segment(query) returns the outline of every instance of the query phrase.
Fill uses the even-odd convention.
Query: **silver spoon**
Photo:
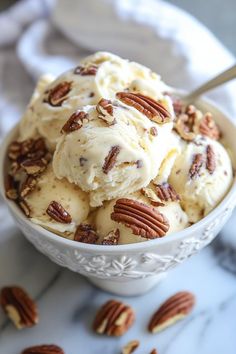
[[[231,80],[236,78],[236,65],[235,65],[218,75],[214,78],[208,81],[195,90],[191,92],[187,95],[182,97],[182,99],[186,104],[190,103],[194,101],[200,96],[204,93],[217,87]]]

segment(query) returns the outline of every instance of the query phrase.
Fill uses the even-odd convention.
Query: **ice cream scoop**
[[[53,161],[53,168],[57,178],[66,178],[69,182],[74,183],[90,194],[90,206],[100,206],[104,200],[108,200],[131,193],[147,185],[157,174],[160,166],[168,151],[172,149],[174,144],[171,131],[173,126],[171,115],[168,111],[164,110],[167,121],[162,124],[155,123],[160,117],[151,117],[147,108],[143,108],[144,98],[137,107],[132,99],[140,98],[134,94],[131,98],[125,94],[129,101],[125,103],[120,98],[111,101],[103,100],[96,106],[85,106],[82,111],[75,112],[70,118],[63,129],[63,135],[58,142]]]
[[[86,193],[81,190],[78,186],[70,183],[65,179],[58,180],[55,176],[51,165],[49,165],[45,171],[36,179],[36,184],[31,192],[24,198],[30,210],[30,217],[33,222],[62,235],[66,237],[72,237],[77,225],[85,221],[90,211],[88,197]],[[60,219],[60,212],[62,212],[62,219]],[[63,220],[63,213],[67,216]]]
[[[215,140],[198,135],[192,142],[184,143],[182,151],[176,159],[172,170],[170,176],[169,180],[175,189],[181,196],[181,203],[183,208],[188,215],[189,221],[193,223],[198,221],[212,210],[222,199],[232,183],[232,168],[229,156],[224,146]]]
[[[117,244],[127,244],[146,241],[149,239],[147,237],[143,237],[134,233],[132,229],[123,222],[119,222],[112,220],[112,213],[114,213],[114,207],[117,203],[117,199],[109,202],[104,203],[104,205],[98,209],[94,216],[93,222],[96,229],[100,237],[100,243],[105,244],[109,244],[112,236],[114,239],[114,233],[118,234]],[[188,223],[188,218],[186,214],[182,209],[178,201],[172,202],[167,202],[164,206],[154,207],[147,198],[143,196],[139,191],[135,193],[127,196],[127,198],[142,203],[150,208],[163,215],[166,219],[169,225],[166,235],[179,231],[187,227]],[[155,236],[158,237],[158,232]]]
[[[54,150],[59,137],[61,136],[61,129],[71,114],[83,106],[96,104],[102,98],[114,98],[117,92],[127,89],[131,86],[134,86],[133,81],[139,81],[139,90],[137,82],[137,90],[140,91],[140,84],[143,89],[143,93],[147,92],[145,87],[149,87],[148,91],[151,91],[155,97],[162,99],[166,106],[171,106],[168,97],[164,97],[162,92],[166,90],[166,86],[160,79],[160,77],[149,69],[139,64],[125,60],[115,55],[104,52],[99,52],[86,58],[76,67],[64,73],[54,80],[50,77],[45,77],[40,80],[33,97],[22,121],[20,131],[22,139],[28,138],[37,132],[45,138],[49,147]]]

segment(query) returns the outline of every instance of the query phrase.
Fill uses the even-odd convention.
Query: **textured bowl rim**
[[[172,241],[181,240],[194,233],[196,233],[214,220],[221,212],[227,208],[236,197],[236,179],[234,178],[232,185],[230,189],[222,201],[205,217],[196,223],[183,230],[174,233],[165,237],[138,243],[119,245],[97,245],[78,242],[60,236],[46,229],[39,225],[35,224],[26,217],[15,202],[10,200],[5,197],[4,178],[4,170],[6,151],[7,147],[18,129],[18,125],[16,125],[7,135],[1,145],[0,152],[0,168],[1,172],[0,179],[0,191],[3,197],[14,216],[15,216],[34,230],[40,233],[44,238],[68,247],[85,252],[94,253],[114,253],[114,254],[126,252],[134,253],[137,251],[144,251],[155,246],[171,243]],[[208,99],[198,99],[198,103],[206,105],[211,109],[216,110],[222,116],[224,120],[229,122],[232,128],[236,130],[236,124],[222,108]],[[236,161],[236,151],[232,156]]]

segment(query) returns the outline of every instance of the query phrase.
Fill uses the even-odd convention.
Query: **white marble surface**
[[[138,339],[142,342],[140,349],[137,353],[149,353],[153,347],[158,348],[160,354],[192,354],[199,353],[203,354],[218,353],[235,354],[236,350],[235,324],[236,300],[236,256],[233,250],[224,244],[224,234],[233,224],[233,218],[213,244],[171,272],[167,278],[156,288],[142,297],[124,298],[126,302],[133,306],[137,315],[136,323],[123,337],[116,339],[94,335],[91,329],[91,325],[95,312],[102,303],[115,296],[99,291],[82,277],[59,267],[37,252],[24,238],[9,219],[8,211],[2,206],[0,219],[1,225],[0,252],[0,287],[11,284],[18,284],[26,288],[38,302],[40,316],[40,323],[35,328],[17,331],[0,311],[0,354],[16,354],[26,347],[32,345],[46,343],[55,343],[64,348],[66,354],[118,354],[123,344],[132,339]],[[150,316],[163,300],[177,291],[186,289],[192,291],[197,296],[197,304],[192,314],[183,321],[159,334],[153,335],[148,333],[146,328]]]

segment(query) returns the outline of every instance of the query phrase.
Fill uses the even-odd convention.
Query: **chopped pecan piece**
[[[91,65],[89,66],[77,66],[74,71],[74,74],[77,74],[83,76],[95,76],[97,72],[98,68],[98,66],[96,65]]]
[[[153,136],[157,136],[158,135],[158,131],[157,128],[153,126],[153,127],[150,128],[150,134]]]
[[[192,164],[189,170],[189,175],[191,179],[192,179],[196,178],[199,174],[200,170],[203,165],[204,161],[204,157],[203,154],[197,153],[199,154],[195,154],[193,160]]]
[[[14,141],[9,145],[8,150],[8,155],[9,159],[12,159],[10,160],[16,161],[21,154],[22,154],[21,147],[21,143],[16,141]]]
[[[119,99],[124,103],[128,105],[133,107],[142,113],[151,120],[157,123],[166,123],[170,121],[171,121],[171,115],[169,111],[160,103],[159,103],[151,98],[138,93],[137,94],[125,92],[118,92],[116,95],[118,99]]]
[[[151,205],[156,206],[164,206],[164,204],[158,196],[156,192],[154,192],[151,188],[145,187],[141,189],[141,193],[147,198],[148,198],[148,199],[151,204]]]
[[[194,116],[190,116],[184,113],[178,117],[176,122],[175,124],[175,128],[178,133],[181,137],[183,139],[187,141],[191,141],[195,139],[196,135],[197,134],[193,131],[194,129],[194,125],[195,123]]]
[[[30,217],[31,211],[29,206],[25,200],[24,199],[20,199],[22,200],[19,200],[19,205],[22,210],[27,217]]]
[[[20,190],[20,194],[21,198],[25,198],[29,193],[33,191],[37,183],[37,179],[33,176],[27,176],[26,180],[22,183]]]
[[[31,299],[29,295],[21,288],[16,286],[11,287],[4,287],[1,292],[0,299],[1,305],[6,314],[7,314],[17,328],[20,329],[27,327],[31,327],[38,323],[38,314],[35,302]]]
[[[114,211],[111,215],[111,219],[128,227],[132,230],[133,234],[150,239],[152,239],[165,236],[165,235],[169,229],[169,223],[165,216],[156,210],[146,205],[135,200],[122,198],[117,200],[114,207]]]
[[[206,151],[207,158],[206,161],[206,167],[210,174],[213,174],[216,168],[216,158],[214,150],[212,146],[210,145],[208,145]]]
[[[109,152],[106,158],[105,159],[104,163],[102,167],[104,173],[106,174],[110,173],[109,172],[115,165],[117,157],[120,152],[121,149],[120,146],[113,146]]]
[[[49,91],[47,102],[52,106],[58,107],[56,106],[61,106],[63,102],[67,99],[67,96],[71,89],[72,83],[73,82],[69,82],[65,81],[58,84],[53,88]]]
[[[161,183],[163,184],[159,184],[155,185],[156,189],[157,196],[159,197],[161,201],[170,202],[179,201],[180,199],[180,197],[172,186],[168,183]]]
[[[98,240],[99,237],[98,236],[96,232],[92,227],[90,224],[80,224],[77,229],[74,236],[74,240],[78,242],[86,243],[91,244],[95,244]]]
[[[60,223],[69,224],[72,222],[72,218],[71,216],[64,208],[61,204],[55,201],[52,201],[49,205],[46,211],[47,214],[54,220]]]
[[[182,319],[190,313],[194,306],[195,302],[195,298],[193,294],[184,290],[183,292],[179,292],[165,301],[153,316],[149,324],[149,332],[156,333],[164,329]]]
[[[139,347],[140,343],[138,340],[134,340],[130,341],[127,345],[124,346],[122,350],[122,354],[131,354]]]
[[[119,240],[120,236],[120,232],[119,229],[116,229],[111,231],[103,238],[102,245],[118,245]]]
[[[88,122],[88,114],[82,111],[78,112],[76,112],[72,114],[72,115],[62,128],[61,132],[64,133],[69,133],[79,129],[83,126],[84,121]]]
[[[217,140],[219,140],[220,136],[220,132],[219,128],[215,122],[213,118],[211,113],[206,113],[202,119],[201,120],[199,126],[199,130],[200,134],[207,136],[212,139]]]
[[[23,354],[65,354],[63,349],[56,345],[47,345],[43,344],[45,345],[40,345],[27,348],[21,353]]]
[[[5,178],[5,193],[7,198],[12,200],[16,200],[18,197],[17,187],[13,177],[12,176],[8,174]]]
[[[113,115],[113,106],[111,101],[106,99],[101,99],[98,103],[96,107],[97,113],[98,111],[98,117],[104,121],[109,125],[111,125],[115,124],[116,121],[114,116]]]
[[[109,336],[121,336],[130,328],[133,323],[135,319],[135,315],[133,310],[130,306],[126,305],[121,302],[114,300],[110,300],[101,307],[96,316],[93,326],[94,330],[99,334],[105,334]]]
[[[28,175],[37,175],[41,173],[46,169],[48,162],[48,161],[43,158],[39,158],[41,159],[28,159],[24,160],[21,164],[21,166],[25,171]]]

